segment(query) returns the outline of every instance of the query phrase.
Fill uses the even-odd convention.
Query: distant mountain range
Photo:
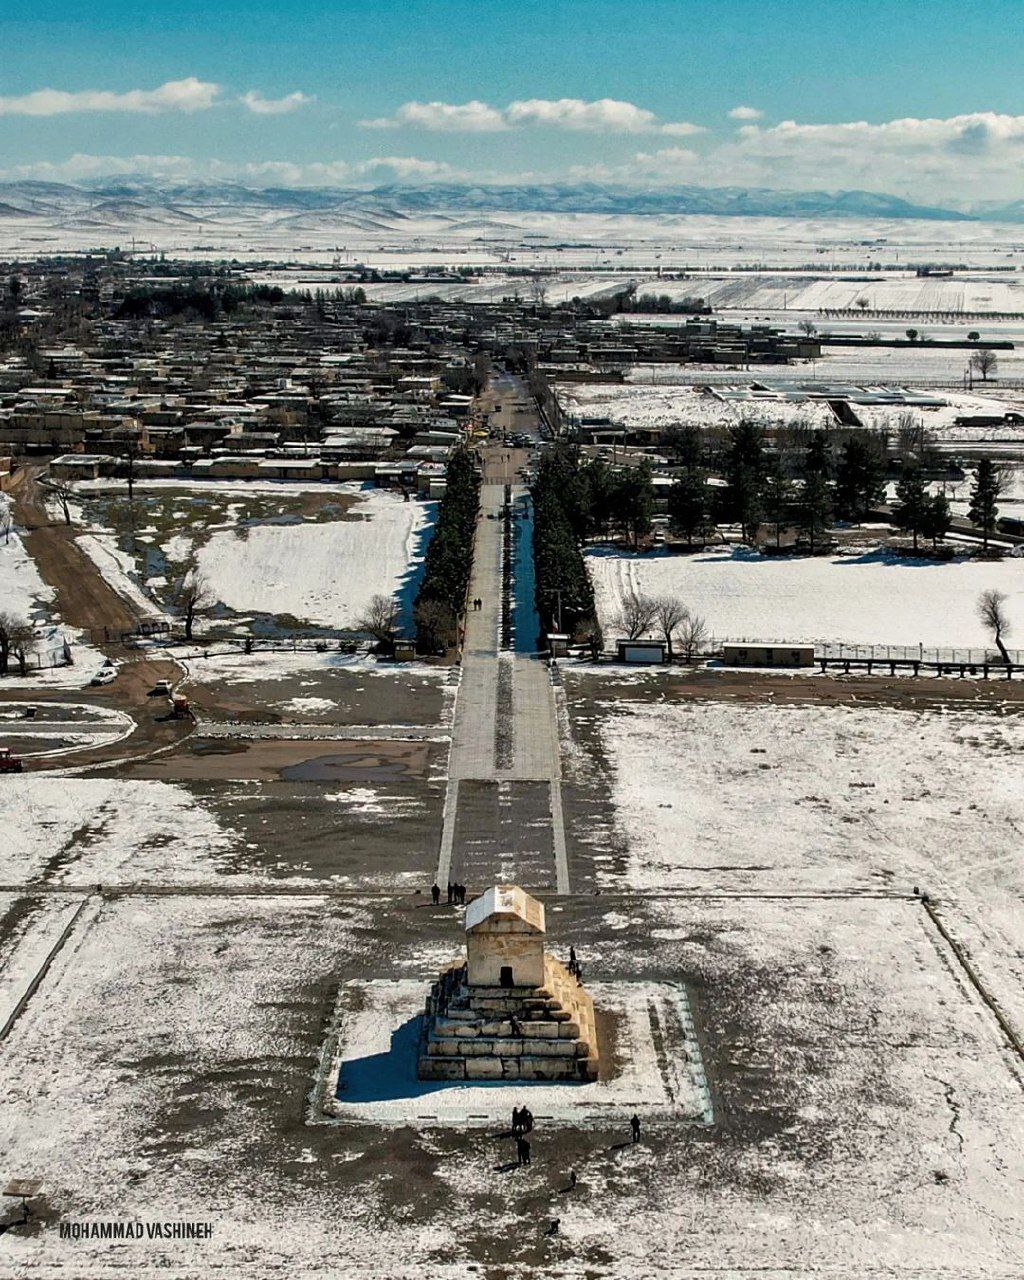
[[[170,183],[139,177],[87,181],[77,184],[30,181],[0,183],[0,219],[43,217],[64,225],[82,228],[151,223],[165,225],[214,222],[246,214],[266,219],[278,215],[285,227],[298,218],[300,226],[328,226],[337,221],[369,229],[392,227],[407,218],[465,214],[546,213],[613,215],[693,215],[822,218],[918,219],[960,221],[974,220],[1024,222],[1024,201],[980,203],[965,211],[913,203],[897,197],[863,191],[780,191],[756,188],[708,188],[692,186],[640,190],[607,184],[478,185],[457,183],[418,185],[389,184],[369,190],[353,188],[253,187],[232,183]]]

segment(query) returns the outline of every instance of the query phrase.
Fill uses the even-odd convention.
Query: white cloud
[[[667,147],[651,152],[637,152],[621,163],[611,164],[606,162],[573,165],[568,172],[567,177],[576,181],[622,184],[641,184],[645,187],[664,185],[693,180],[699,173],[704,162],[701,156],[689,149],[681,147]]]
[[[438,101],[423,103],[414,101],[403,104],[390,116],[360,121],[365,128],[384,129],[407,127],[439,132],[501,132],[521,128],[545,128],[584,132],[619,133],[658,133],[675,136],[686,136],[702,132],[702,127],[686,122],[660,122],[654,113],[629,102],[607,98],[590,101],[575,98],[549,99],[514,100],[501,109],[478,100],[457,104]]]
[[[739,105],[730,110],[728,113],[729,118],[741,121],[755,121],[762,118],[763,112],[755,108],[743,105]]]
[[[167,82],[152,90],[135,89],[122,92],[103,90],[89,90],[70,92],[46,88],[17,96],[0,96],[0,115],[48,117],[77,113],[100,112],[151,114],[172,111],[194,112],[208,109],[217,104],[221,90],[217,84],[190,77],[180,80]]]
[[[1013,196],[1019,189],[1019,177],[1024,156],[1024,117],[982,112],[943,118],[902,118],[879,123],[858,121],[811,125],[790,120],[766,128],[755,124],[742,125],[732,140],[712,150],[707,157],[709,172],[705,181],[832,189],[856,187],[899,194],[914,201],[941,203]]]
[[[388,156],[360,162],[354,167],[359,176],[389,175],[396,180],[448,178],[467,175],[444,162],[408,157]]]
[[[242,181],[304,185],[464,179],[481,182],[584,180],[650,187],[694,183],[706,186],[741,186],[796,190],[857,188],[900,195],[914,203],[958,207],[977,201],[1019,198],[1024,146],[1024,117],[982,112],[940,119],[905,118],[877,123],[858,121],[821,124],[784,121],[768,127],[748,122],[725,134],[676,145],[662,125],[643,134],[643,119],[611,113],[620,126],[633,122],[633,132],[619,128],[626,141],[617,150],[605,137],[596,134],[589,150],[581,142],[571,167],[546,166],[537,146],[529,174],[505,173],[503,158],[497,153],[489,166],[468,170],[431,157],[403,155],[311,162],[272,159],[248,164],[165,155],[117,157],[79,154],[64,161],[8,168],[7,176],[77,179],[114,174],[140,173],[167,179],[232,178]],[[594,129],[592,114],[570,125],[563,122],[568,114],[547,104],[541,111],[532,104],[519,115],[520,122],[562,119],[561,128]],[[502,129],[513,128],[503,117]],[[649,140],[643,151],[635,144]]]
[[[250,90],[239,98],[239,102],[251,112],[258,115],[277,115],[290,113],[312,103],[315,99],[299,91],[296,91],[277,99],[266,99],[259,91]]]
[[[441,161],[403,156],[385,156],[350,162],[341,160],[305,163],[277,160],[237,163],[214,158],[198,159],[178,155],[142,154],[123,156],[77,153],[59,162],[43,161],[0,168],[0,179],[37,179],[74,182],[106,177],[133,176],[180,182],[203,180],[237,181],[288,186],[323,186],[391,181],[414,182],[450,178],[469,178],[469,174]]]
[[[505,130],[508,126],[500,112],[477,99],[461,104],[451,104],[439,101],[423,103],[414,101],[405,103],[390,117],[382,117],[359,121],[363,127],[378,129],[409,127],[438,132],[493,132]]]

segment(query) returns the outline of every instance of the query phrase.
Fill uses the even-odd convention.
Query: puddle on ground
[[[417,776],[405,762],[393,760],[386,762],[379,757],[357,757],[341,755],[328,755],[314,758],[280,769],[281,779],[289,781],[326,782],[340,781],[359,782],[379,782],[403,780]]]

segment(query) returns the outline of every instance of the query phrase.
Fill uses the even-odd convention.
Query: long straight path
[[[536,642],[536,621],[521,592],[513,648],[501,649],[503,532],[505,519],[523,519],[527,496],[521,485],[512,487],[512,508],[505,512],[505,483],[514,479],[514,454],[501,446],[488,450],[481,493],[481,516],[477,526],[462,658],[462,677],[456,701],[437,882],[443,886],[450,880],[468,882],[474,890],[495,882],[512,880],[528,888],[569,891],[561,801],[561,771],[554,694],[546,662],[532,650]],[[513,537],[518,570],[532,592],[532,548],[529,537]],[[501,483],[489,482],[497,471]]]
[[[501,517],[504,489],[502,484],[485,484],[481,486],[480,518],[477,525],[469,595],[471,600],[481,599],[482,606],[478,611],[470,607],[466,617],[462,656],[462,676],[456,700],[448,774],[450,779],[493,777],[498,693],[498,650],[501,613],[502,524]]]

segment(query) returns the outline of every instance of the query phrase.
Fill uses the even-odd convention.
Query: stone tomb
[[[442,972],[427,999],[419,1047],[418,1076],[430,1080],[515,1080],[596,1081],[599,1061],[592,999],[573,974],[545,950],[545,914],[543,905],[515,885],[496,885],[469,904],[466,912],[467,958]]]

